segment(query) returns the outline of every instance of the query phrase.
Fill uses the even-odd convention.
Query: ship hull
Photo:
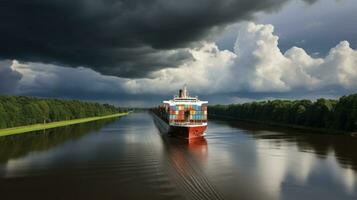
[[[178,137],[189,139],[198,138],[202,138],[206,129],[207,126],[205,125],[201,125],[203,126],[170,126],[170,134],[174,135]]]
[[[189,139],[195,139],[204,137],[205,131],[207,127],[207,125],[189,125],[185,126],[181,125],[181,126],[170,125],[165,121],[155,114],[153,114],[154,116],[155,123],[160,131],[162,133],[166,133],[180,138]]]

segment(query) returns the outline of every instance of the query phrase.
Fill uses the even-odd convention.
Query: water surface
[[[303,133],[281,129],[276,129],[238,122],[227,122],[210,120],[206,140],[186,141],[166,136],[159,132],[151,115],[147,113],[134,113],[118,119],[104,120],[20,135],[0,138],[0,199],[254,199],[357,199],[357,151],[357,137]]]

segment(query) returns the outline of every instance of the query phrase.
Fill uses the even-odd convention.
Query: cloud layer
[[[189,49],[195,61],[186,63],[178,68],[170,69],[164,69],[151,74],[155,77],[152,79],[130,80],[131,84],[126,85],[133,91],[141,92],[146,90],[148,92],[173,90],[186,83],[192,86],[195,93],[207,93],[262,92],[293,92],[299,90],[305,91],[348,90],[352,90],[357,87],[357,51],[351,48],[347,41],[340,42],[336,47],[332,48],[326,57],[322,58],[314,58],[307,54],[302,48],[292,47],[283,54],[278,46],[279,37],[274,34],[274,27],[271,25],[248,23],[241,26],[235,45],[234,52],[226,51],[220,51],[214,43],[204,43],[202,47],[198,49]]]
[[[3,59],[17,59],[21,61],[49,63],[65,66],[78,67],[78,66],[87,67],[106,75],[114,75],[122,77],[144,77],[151,72],[166,68],[178,67],[192,58],[186,48],[208,36],[214,31],[228,24],[251,18],[257,11],[269,12],[279,9],[287,0],[194,0],[182,0],[178,1],[170,0],[80,0],[73,1],[53,0],[42,1],[38,0],[2,0],[0,8],[0,54]],[[311,0],[303,0],[307,2],[314,2]]]
[[[18,94],[45,96],[61,96],[75,98],[81,98],[75,95],[90,99],[108,99],[138,97],[142,98],[157,95],[166,96],[173,93],[184,84],[188,84],[192,94],[203,95],[230,95],[234,99],[237,95],[242,97],[246,94],[262,94],[262,98],[272,97],[276,94],[298,94],[303,95],[307,93],[340,95],[346,92],[357,92],[357,51],[351,48],[347,41],[342,41],[336,46],[331,49],[326,57],[314,58],[306,53],[303,48],[293,47],[283,53],[278,46],[279,37],[275,35],[273,26],[253,23],[243,23],[240,28],[235,45],[234,52],[218,49],[215,43],[203,42],[199,47],[185,49],[194,59],[187,61],[176,68],[166,68],[150,73],[148,78],[120,78],[112,76],[104,76],[99,73],[87,68],[65,68],[49,64],[29,63],[23,64],[13,61],[11,68],[7,68],[6,73],[17,74]],[[21,82],[18,80],[22,76]]]

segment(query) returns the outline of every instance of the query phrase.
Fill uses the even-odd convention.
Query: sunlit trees
[[[0,128],[6,128],[24,125],[39,123],[45,123],[64,120],[68,120],[81,118],[88,117],[100,116],[122,112],[123,109],[111,105],[85,102],[81,102],[77,100],[69,100],[47,99],[43,99],[30,97],[26,97],[18,96],[20,97],[10,96],[0,96]]]

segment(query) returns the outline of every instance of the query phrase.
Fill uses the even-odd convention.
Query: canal
[[[0,199],[149,199],[262,199],[266,200],[285,199],[357,199],[357,137],[305,133],[282,129],[275,129],[249,124],[211,120],[204,140],[193,141],[189,142],[169,137],[159,132],[151,115],[145,112],[140,112],[116,119],[110,119],[30,133],[0,138]]]

